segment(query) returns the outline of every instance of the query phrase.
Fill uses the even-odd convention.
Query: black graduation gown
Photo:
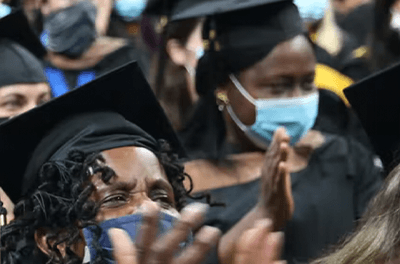
[[[335,243],[354,228],[356,220],[360,218],[366,207],[368,202],[378,190],[382,181],[379,168],[375,167],[371,156],[367,150],[358,143],[339,136],[327,134],[325,144],[317,149],[312,155],[307,168],[291,175],[293,195],[295,204],[295,210],[293,218],[284,228],[285,238],[284,258],[290,263],[304,263],[321,255],[324,249]],[[206,218],[206,224],[218,227],[225,233],[251,210],[257,202],[259,191],[259,179],[245,184],[215,189],[208,191],[213,201],[225,203],[225,207],[211,207]]]

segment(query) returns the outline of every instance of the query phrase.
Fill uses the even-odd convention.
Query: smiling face
[[[45,83],[39,83],[35,84],[18,84],[0,87],[0,118],[8,117],[12,117],[20,114],[30,110],[35,107],[44,103],[51,99],[51,92],[49,86]]]
[[[101,206],[95,220],[99,222],[128,215],[139,212],[142,212],[151,207],[158,207],[170,214],[176,216],[179,214],[175,207],[175,201],[172,187],[168,180],[163,168],[158,159],[152,152],[144,148],[136,147],[123,147],[101,152],[105,162],[103,165],[110,167],[115,173],[115,177],[112,178],[108,184],[104,183],[99,177],[95,176],[91,179],[96,188],[92,198]]]

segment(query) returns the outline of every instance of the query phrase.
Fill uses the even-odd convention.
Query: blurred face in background
[[[96,3],[91,0],[44,0],[40,8],[43,18],[43,31],[41,36],[42,42],[49,51],[65,56],[72,59],[76,59],[80,57],[88,51],[95,41],[98,35],[96,26],[97,8]]]
[[[23,113],[30,110],[35,107],[44,103],[51,99],[51,94],[50,87],[45,83],[38,83],[36,84],[17,84],[0,87],[0,118],[12,117]]]
[[[53,12],[69,7],[79,2],[84,0],[43,0],[41,6],[41,11],[44,16],[46,16]],[[90,1],[94,2],[91,0],[90,0]]]
[[[191,98],[192,102],[197,101],[198,97],[195,86],[195,81],[196,69],[199,59],[203,56],[204,52],[202,34],[202,29],[203,23],[201,20],[196,26],[190,34],[187,39],[186,43],[183,44],[177,39],[172,38],[167,41],[166,49],[169,56],[173,63],[186,69],[187,80],[188,84],[188,88]]]
[[[365,4],[370,3],[373,1],[371,0],[331,0],[332,2],[333,9],[337,12],[341,14],[347,14],[359,6]]]

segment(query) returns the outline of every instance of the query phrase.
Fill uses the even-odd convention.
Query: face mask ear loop
[[[256,105],[256,101],[245,89],[233,74],[230,74],[229,77],[232,82],[241,94],[250,102],[254,105]]]
[[[226,108],[230,116],[236,125],[244,132],[248,130],[248,127],[241,122],[234,112],[231,106],[229,105],[227,105]]]

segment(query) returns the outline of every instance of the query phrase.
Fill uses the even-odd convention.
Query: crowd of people
[[[400,111],[398,81],[400,70],[400,0],[12,0],[0,0],[0,260],[1,264],[65,263],[172,264],[283,264],[395,264],[400,262]]]

